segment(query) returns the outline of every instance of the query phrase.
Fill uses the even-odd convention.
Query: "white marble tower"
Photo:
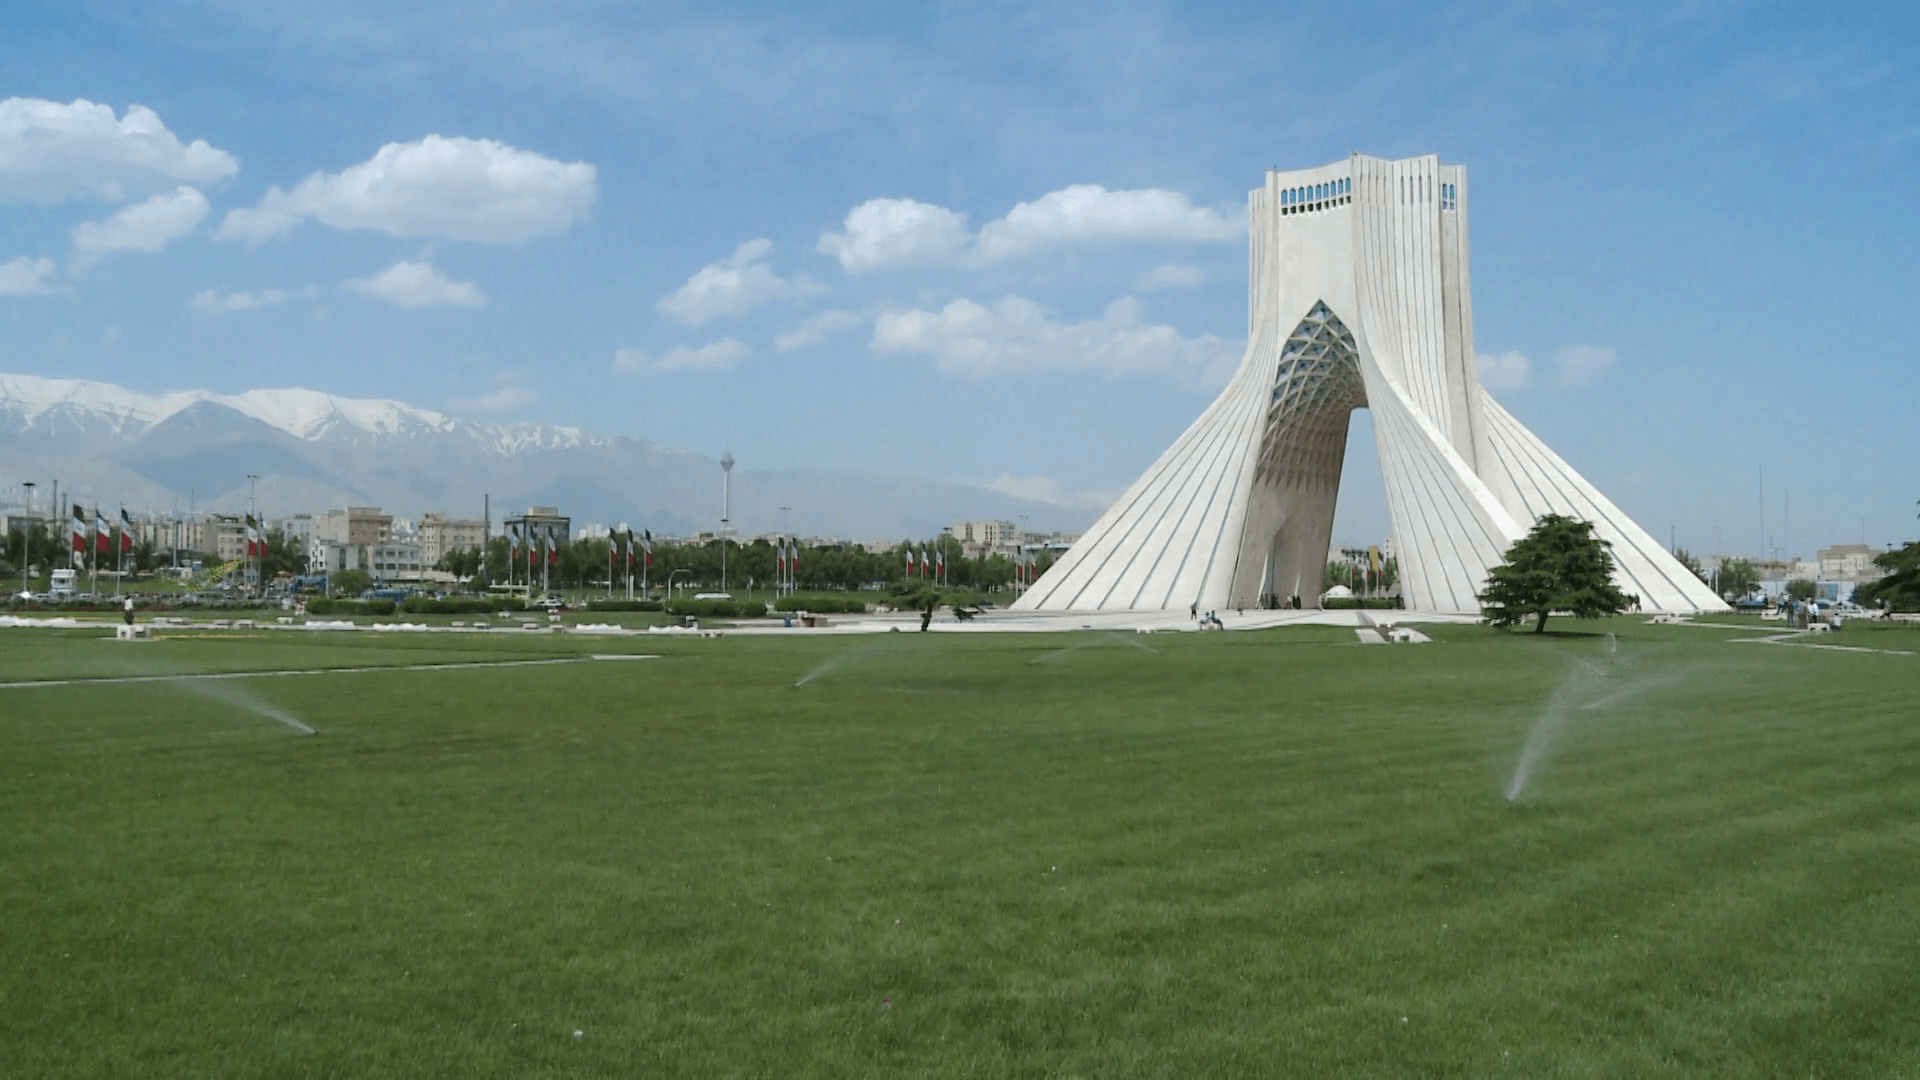
[[[1474,611],[1488,570],[1539,516],[1552,512],[1588,520],[1612,547],[1618,584],[1650,611],[1719,611],[1727,605],[1493,399],[1480,384],[1474,359],[1467,220],[1468,171],[1427,156],[1392,161],[1356,155],[1334,164],[1293,172],[1269,171],[1264,186],[1250,193],[1250,316],[1248,348],[1236,373],[1215,402],[1017,603],[1015,609],[1048,611],[1253,608],[1264,594],[1315,603],[1322,585],[1351,411],[1371,409],[1406,605],[1413,610]]]

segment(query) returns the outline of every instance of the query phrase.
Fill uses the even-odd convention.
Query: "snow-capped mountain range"
[[[490,425],[456,419],[445,414],[392,400],[347,398],[299,388],[252,390],[230,395],[198,390],[149,394],[98,381],[0,374],[0,415],[9,427],[21,432],[54,431],[65,425],[124,436],[146,432],[202,402],[222,406],[302,440],[344,439],[401,439],[460,434],[499,454],[577,446],[594,440],[577,428],[534,424]]]
[[[495,516],[531,505],[556,505],[578,523],[628,523],[664,534],[685,534],[717,526],[720,469],[713,459],[632,437],[597,435],[563,425],[482,423],[391,400],[347,398],[298,388],[221,393],[196,390],[151,394],[97,381],[0,374],[0,490],[33,479],[38,499],[51,498],[51,483],[60,482],[62,501],[144,510],[238,510],[252,501],[264,515],[322,511],[335,505],[378,505],[403,518],[432,510],[476,518],[489,495]],[[905,478],[743,466],[732,475],[735,528],[746,535],[789,526],[801,534],[883,540],[927,536],[956,520],[1027,517],[1035,529],[1074,529],[1089,523],[1095,510],[1020,499],[976,486]]]

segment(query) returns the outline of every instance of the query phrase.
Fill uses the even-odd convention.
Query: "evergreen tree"
[[[1697,557],[1684,548],[1678,548],[1673,553],[1675,558],[1690,572],[1704,583],[1710,583],[1710,576]]]
[[[1883,602],[1894,611],[1920,611],[1920,542],[1912,542],[1899,549],[1882,553],[1874,559],[1875,564],[1888,572],[1886,576],[1860,586],[1855,595],[1856,602],[1866,605],[1877,605]]]
[[[1752,593],[1761,581],[1757,567],[1750,560],[1743,558],[1728,558],[1721,563],[1718,576],[1718,586],[1722,596],[1740,599]]]
[[[1592,523],[1551,513],[1539,519],[1530,532],[1507,551],[1505,563],[1491,569],[1485,589],[1480,595],[1483,616],[1496,628],[1508,629],[1530,618],[1536,619],[1535,632],[1542,632],[1551,611],[1566,611],[1583,620],[1621,613],[1635,601],[1612,584],[1614,565],[1608,542],[1593,535]]]

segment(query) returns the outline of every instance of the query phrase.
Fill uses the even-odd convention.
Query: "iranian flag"
[[[509,525],[507,529],[507,537],[509,541],[510,548],[509,561],[517,560],[519,549],[519,532],[517,527]]]
[[[101,510],[96,506],[95,516],[96,522],[95,540],[96,550],[99,553],[106,553],[110,551],[110,527]]]
[[[635,536],[629,528],[626,533],[626,564],[629,574],[630,574],[635,562]]]
[[[642,547],[644,554],[644,565],[650,567],[653,562],[653,546],[651,538],[650,529],[643,532],[642,542]]]
[[[84,553],[87,545],[87,527],[83,509],[76,504],[73,508],[73,517],[71,523],[71,548],[74,553]]]
[[[250,514],[245,516],[246,540],[246,555],[251,558],[261,554],[256,522],[255,518]]]
[[[546,531],[545,536],[547,555],[547,560],[550,566],[558,564],[558,552],[554,540],[553,530],[550,525]]]
[[[120,512],[121,524],[121,552],[124,554],[133,552],[134,545],[131,535],[133,528],[127,511],[123,507]]]
[[[778,574],[784,576],[787,568],[786,547],[784,538],[776,543],[776,562]]]

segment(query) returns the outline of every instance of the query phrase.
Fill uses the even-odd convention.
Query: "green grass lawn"
[[[1545,637],[1445,626],[1426,647],[1363,646],[1339,628],[1203,635],[918,635],[637,640],[266,633],[119,645],[90,632],[0,630],[0,679],[446,663],[656,652],[656,660],[221,680],[218,698],[183,680],[0,690],[0,1075],[163,1076],[1904,1076],[1920,1068],[1920,657],[1731,642],[1753,634],[1620,620]],[[1505,797],[1523,746],[1543,715],[1558,728],[1517,802]],[[1920,631],[1850,627],[1831,643],[1908,649]],[[307,738],[250,710],[249,702],[287,711],[322,732]]]

